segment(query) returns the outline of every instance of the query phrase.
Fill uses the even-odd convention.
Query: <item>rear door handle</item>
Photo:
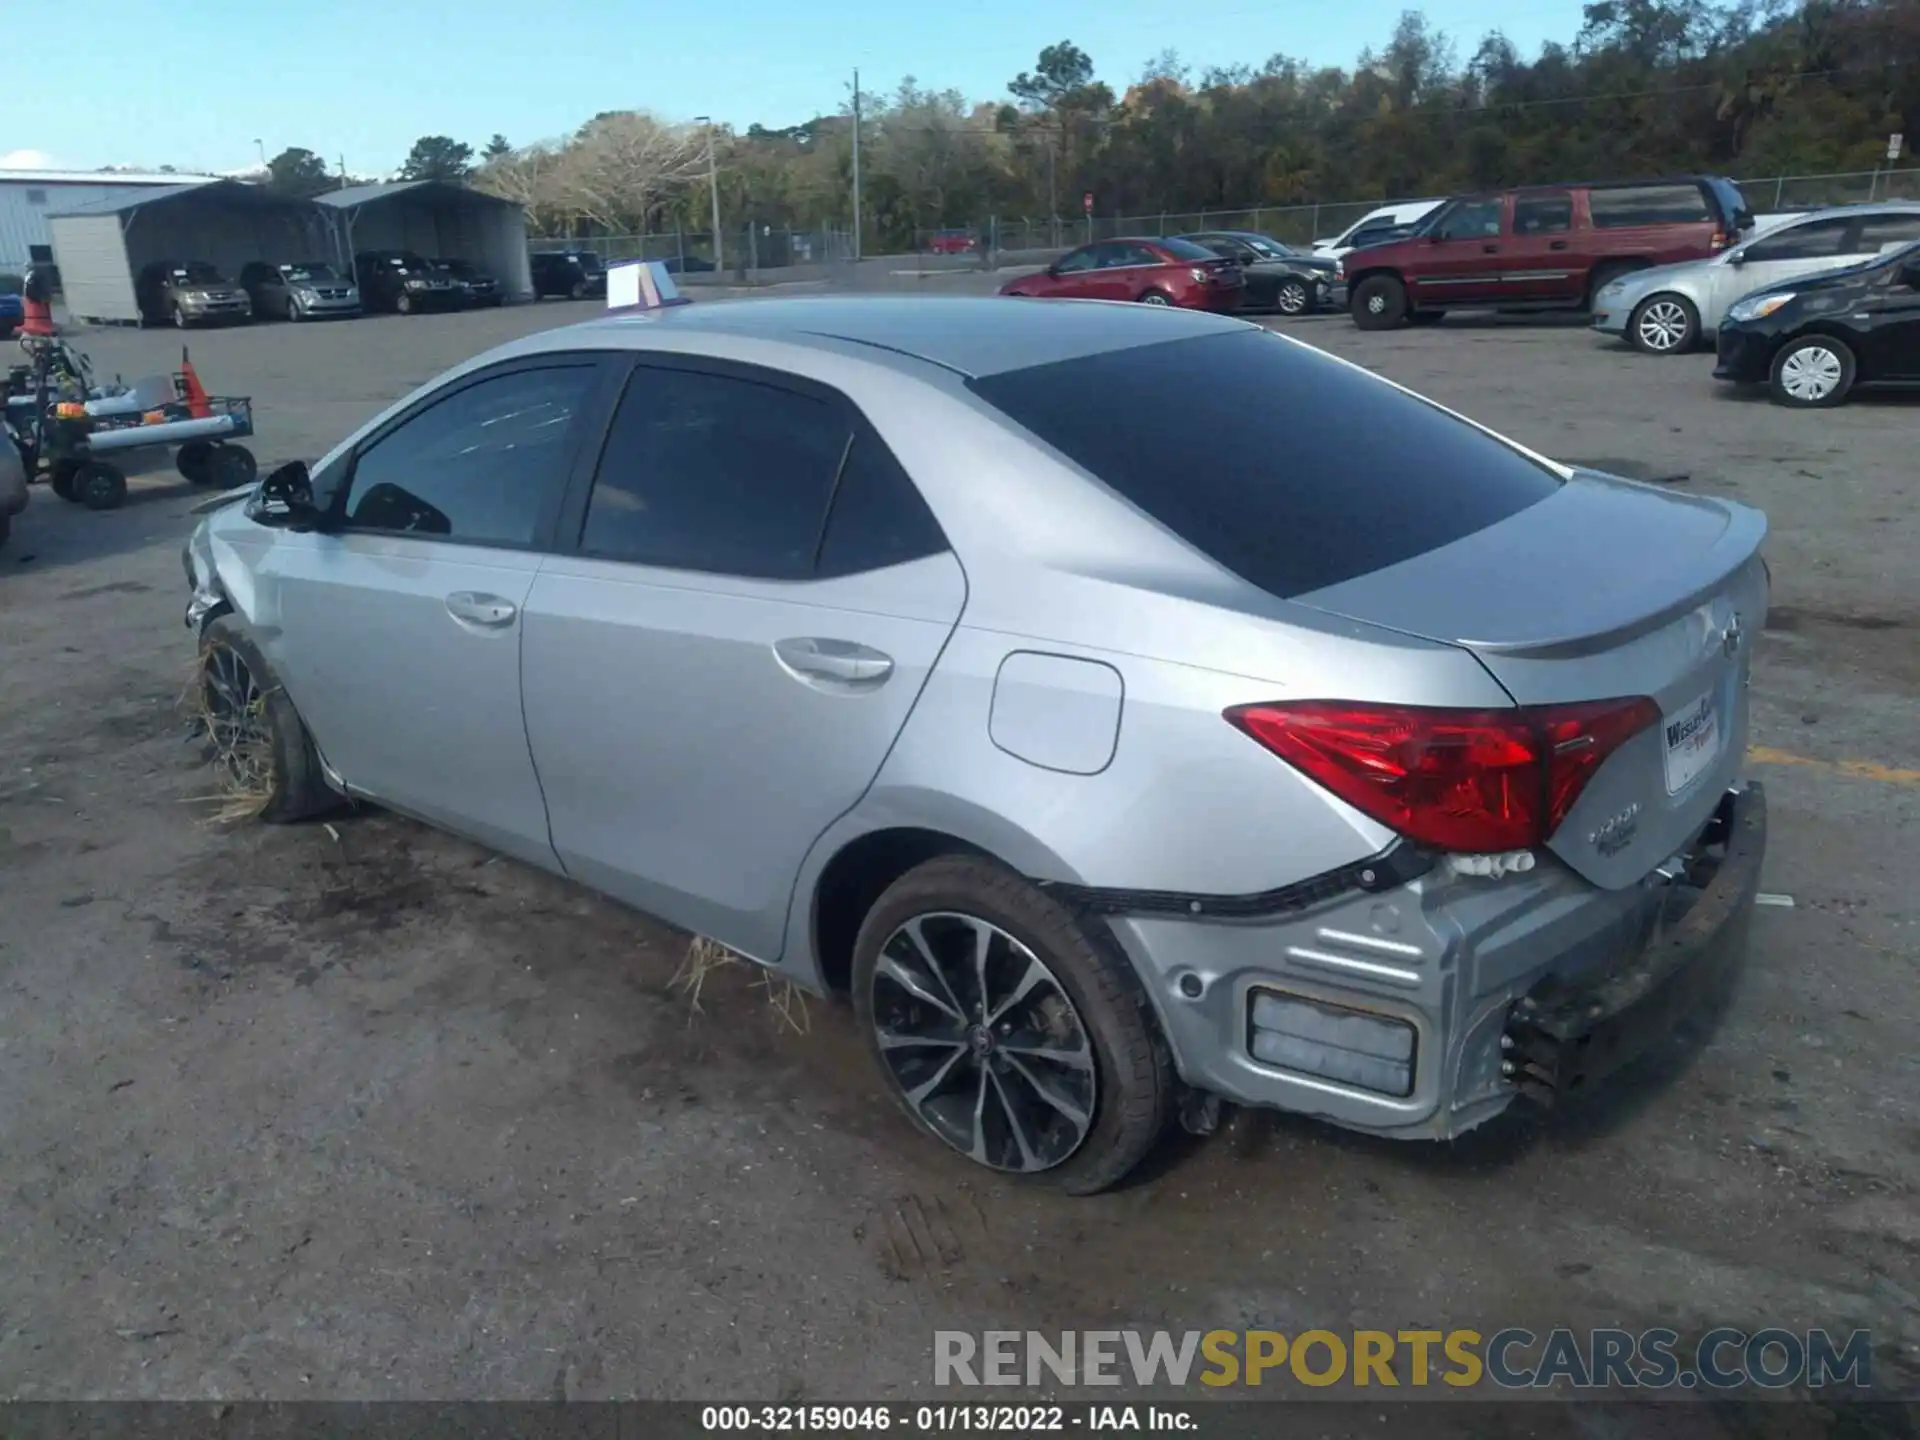
[[[1569,242],[1562,240],[1551,241],[1549,249],[1558,251],[1565,250],[1569,247]]]
[[[798,637],[778,641],[773,647],[778,660],[790,673],[805,681],[824,680],[838,685],[871,688],[883,683],[892,673],[894,661],[886,654],[855,642],[819,637]]]
[[[1482,250],[1486,253],[1497,253],[1499,248],[1497,244],[1484,244]]]
[[[517,607],[511,602],[499,596],[477,592],[463,591],[448,595],[445,602],[448,613],[457,620],[467,624],[496,629],[511,626],[517,614]]]

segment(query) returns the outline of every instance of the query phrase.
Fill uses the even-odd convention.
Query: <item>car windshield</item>
[[[1367,374],[1262,330],[1131,347],[977,378],[967,382],[975,392],[1178,537],[1234,574],[1280,598],[1298,596],[1385,568],[1483,530],[1558,492],[1557,474],[1469,422]],[[1167,376],[1180,377],[1179,414],[1168,415]]]
[[[175,278],[194,283],[225,283],[225,278],[217,268],[206,262],[189,262],[174,267],[173,274]]]
[[[413,254],[404,254],[391,257],[391,263],[393,267],[404,272],[425,272],[432,268],[424,258]]]
[[[1212,261],[1220,258],[1215,252],[1201,245],[1185,239],[1175,237],[1157,240],[1153,243],[1177,260],[1197,260]]]
[[[1273,258],[1289,258],[1298,253],[1287,245],[1264,236],[1250,234],[1235,237],[1258,254]]]
[[[330,281],[340,278],[330,265],[319,263],[310,264],[302,263],[279,266],[280,272],[287,280],[298,283],[303,282]]]

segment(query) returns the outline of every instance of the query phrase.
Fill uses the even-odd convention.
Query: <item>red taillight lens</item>
[[[1717,250],[1725,248],[1730,242],[1730,238],[1725,232],[1717,231],[1712,235],[1710,242],[1711,248]]]
[[[1480,853],[1532,848],[1550,838],[1598,767],[1630,737],[1657,722],[1660,712],[1644,697],[1512,710],[1459,710],[1318,701],[1235,707],[1225,717],[1269,750],[1354,807],[1417,843],[1445,851]]]

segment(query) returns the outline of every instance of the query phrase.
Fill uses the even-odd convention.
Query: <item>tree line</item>
[[[1578,33],[1528,59],[1496,31],[1466,51],[1411,10],[1383,46],[1364,51],[1351,69],[1314,67],[1286,56],[1196,72],[1170,50],[1152,59],[1124,86],[1098,77],[1092,56],[1068,40],[1047,46],[997,101],[924,88],[909,76],[889,93],[860,96],[862,211],[869,244],[898,244],[937,228],[978,224],[988,217],[1077,216],[1088,193],[1101,216],[1393,198],[1537,181],[1703,171],[1745,176],[1870,170],[1884,164],[1889,134],[1920,132],[1920,4],[1908,0],[1601,0],[1586,5]],[[551,236],[709,228],[708,165],[717,179],[724,223],[844,229],[852,219],[854,96],[833,112],[792,127],[707,130],[635,110],[599,114],[568,136],[517,146],[497,134],[480,151],[446,136],[422,137],[402,174],[470,184],[521,204],[535,233]],[[310,192],[340,184],[308,151],[273,161],[273,183]]]

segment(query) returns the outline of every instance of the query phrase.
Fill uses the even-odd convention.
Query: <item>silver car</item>
[[[705,935],[817,992],[846,992],[884,1080],[918,1126],[977,1163],[1084,1194],[1118,1182],[1178,1115],[1204,1132],[1226,1102],[1302,1112],[1375,1135],[1441,1140],[1529,1098],[1586,1092],[1738,962],[1766,841],[1763,791],[1743,781],[1749,663],[1768,600],[1759,511],[1559,466],[1358,367],[1233,318],[1112,303],[865,297],[715,303],[546,331],[480,355],[395,404],[312,466],[289,465],[203,520],[184,554],[215,725],[272,751],[268,819],[309,816],[350,795],[412,814]]]
[[[1866,262],[1879,254],[1920,237],[1920,202],[1890,201],[1815,211],[1763,231],[1711,258],[1632,271],[1608,283],[1594,295],[1591,328],[1623,338],[1644,353],[1659,355],[1685,353],[1713,336],[1730,305],[1745,295],[1777,282]]]
[[[6,424],[0,421],[0,546],[9,538],[12,518],[25,509],[29,501],[28,478],[22,454]]]

